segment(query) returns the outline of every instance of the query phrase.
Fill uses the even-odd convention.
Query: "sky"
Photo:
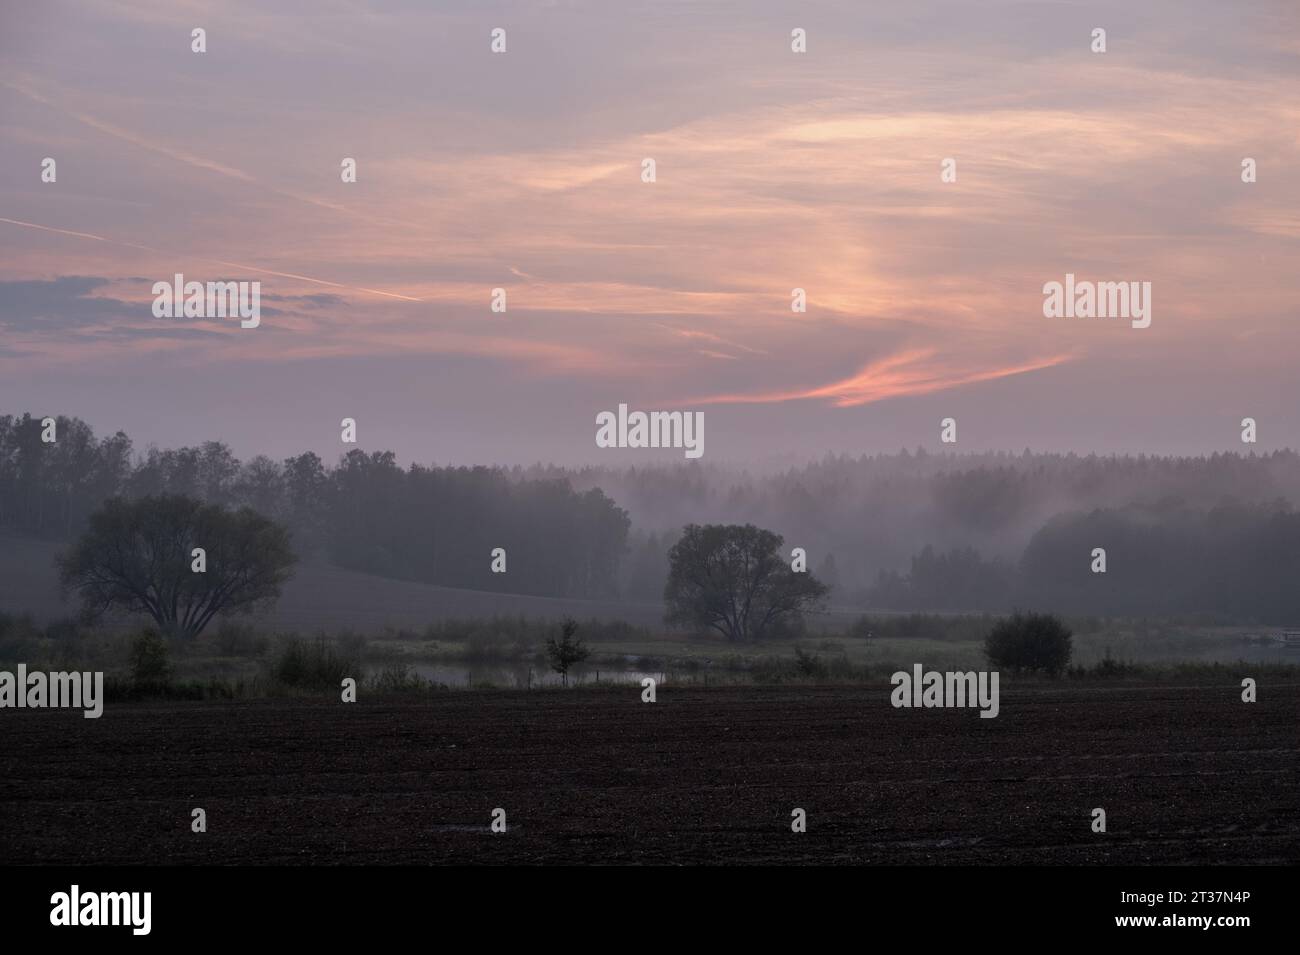
[[[1300,255],[1300,8],[1292,2],[693,2],[586,0],[520,3],[339,0],[263,4],[198,0],[0,0],[0,413],[66,414],[165,448],[219,438],[241,455],[342,452],[340,420],[355,418],[359,447],[425,463],[660,463],[683,460],[680,449],[599,449],[595,416],[618,408],[703,412],[706,460],[757,464],[911,448],[1185,454],[1300,447]],[[178,273],[197,281],[260,281],[262,323],[153,316],[153,285]],[[1151,326],[1136,329],[1127,318],[1044,317],[1044,286],[1069,274],[1084,282],[1151,282]],[[1242,418],[1257,420],[1258,444],[1241,444]],[[939,443],[945,417],[956,419],[956,445]],[[491,311],[493,288],[506,290],[506,312]],[[192,29],[206,30],[206,53],[192,51]],[[807,52],[792,51],[792,30],[805,30]],[[55,182],[41,181],[44,158],[56,160]],[[343,159],[356,160],[356,182],[343,182]],[[1243,159],[1255,160],[1256,182],[1242,182]],[[805,290],[806,312],[791,310],[793,289]],[[505,52],[492,52],[493,29],[505,30]]]

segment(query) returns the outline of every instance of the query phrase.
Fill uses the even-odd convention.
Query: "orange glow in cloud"
[[[1146,342],[1093,326],[1045,323],[1040,310],[1042,285],[1067,273],[1151,280],[1164,310],[1148,336],[1166,351],[1220,348],[1244,328],[1223,316],[1249,314],[1251,332],[1287,334],[1297,296],[1290,244],[1300,237],[1293,178],[1281,174],[1246,189],[1223,143],[1247,143],[1279,171],[1295,165],[1294,125],[1300,86],[1289,72],[1269,81],[1196,69],[1196,60],[1089,59],[1089,53],[1003,62],[957,47],[942,51],[943,63],[981,77],[975,89],[952,85],[928,52],[881,51],[874,78],[826,63],[823,74],[768,78],[745,54],[707,106],[656,100],[640,86],[610,89],[610,102],[636,111],[653,104],[642,122],[608,121],[580,96],[550,137],[515,136],[507,124],[531,118],[400,96],[385,100],[385,46],[375,46],[374,107],[355,121],[329,99],[305,100],[293,127],[257,126],[271,111],[247,111],[247,93],[213,101],[213,124],[170,125],[190,87],[164,83],[146,91],[74,87],[41,69],[0,78],[0,100],[69,120],[70,142],[105,156],[104,167],[135,187],[145,168],[197,200],[168,209],[166,250],[119,239],[136,235],[160,243],[138,220],[109,218],[114,207],[41,187],[0,221],[45,235],[4,227],[6,279],[59,274],[170,277],[172,258],[185,257],[273,276],[282,298],[319,286],[359,295],[280,317],[275,349],[234,335],[203,353],[282,361],[353,355],[447,354],[500,359],[557,377],[626,378],[629,388],[716,391],[704,404],[814,400],[842,408],[1018,375],[1083,358],[1103,360]],[[264,39],[365,55],[355,36],[375,25],[323,18],[303,30],[273,19]],[[341,184],[336,165],[346,142],[382,142],[364,162],[361,186]],[[79,345],[33,326],[24,345],[41,358]],[[509,316],[488,315],[488,295],[498,285],[509,292]],[[941,183],[939,161],[949,155],[958,161],[958,181]],[[94,341],[95,351],[138,349],[135,339]],[[642,156],[659,160],[656,183],[639,180]],[[794,287],[807,290],[808,313],[790,312]],[[49,136],[44,115],[25,134],[32,143]],[[453,142],[430,144],[429,129],[455,129]],[[153,194],[143,189],[128,195],[147,207]]]
[[[1007,377],[1058,365],[1070,360],[1070,355],[1057,355],[1016,365],[975,371],[958,370],[935,360],[936,352],[932,349],[911,349],[874,361],[849,378],[811,389],[745,394],[719,395],[694,399],[690,403],[700,404],[751,403],[768,403],[824,398],[835,407],[852,407],[901,396],[926,394],[977,382]]]

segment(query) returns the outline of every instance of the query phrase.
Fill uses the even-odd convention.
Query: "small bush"
[[[573,665],[581,662],[588,658],[590,652],[581,639],[575,637],[578,627],[577,622],[571,618],[565,618],[561,624],[561,639],[548,638],[545,649],[551,668],[562,676],[563,685],[567,686],[568,674]]]
[[[347,659],[336,651],[335,647],[321,637],[308,643],[295,638],[285,644],[271,666],[271,679],[280,685],[302,689],[331,689],[339,687],[346,677],[360,678],[359,662]]]
[[[800,648],[795,647],[795,666],[799,675],[804,678],[822,679],[826,676],[827,670],[826,666],[817,655],[807,653]]]
[[[154,688],[164,686],[170,681],[172,673],[167,642],[154,628],[148,628],[132,640],[129,651],[129,657],[133,684],[139,687]]]
[[[1052,615],[1032,613],[1026,614],[1018,613],[997,622],[985,640],[985,653],[991,665],[1015,671],[1043,672],[1052,676],[1059,676],[1068,666],[1072,650],[1072,633],[1062,620]]]

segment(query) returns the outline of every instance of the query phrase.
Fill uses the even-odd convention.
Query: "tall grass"
[[[345,655],[322,635],[309,642],[292,637],[284,643],[271,665],[270,674],[272,682],[281,686],[304,690],[338,689],[345,678],[351,677],[359,682],[364,678],[360,661]]]

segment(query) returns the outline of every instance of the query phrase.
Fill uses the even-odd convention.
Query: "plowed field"
[[[100,720],[84,720],[79,711],[0,710],[0,862],[11,863],[757,863],[1063,864],[1300,862],[1300,685],[1260,685],[1260,703],[1244,704],[1237,686],[1008,686],[1004,683],[999,717],[980,720],[977,710],[893,709],[888,687],[660,689],[656,704],[641,703],[639,686],[620,690],[444,692],[414,701],[109,704]],[[191,809],[206,811],[207,833],[191,833]],[[807,812],[807,833],[791,832],[791,810]],[[1107,833],[1091,831],[1093,808],[1106,810]],[[506,833],[488,828],[496,807],[506,809]]]

